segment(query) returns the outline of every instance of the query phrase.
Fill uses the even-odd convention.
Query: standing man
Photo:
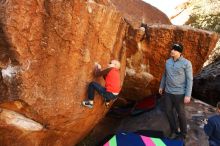
[[[184,102],[185,104],[190,102],[191,98],[192,87],[193,81],[192,66],[190,61],[186,59],[182,56],[183,48],[184,47],[180,44],[172,44],[172,49],[170,54],[171,58],[169,58],[166,62],[165,67],[165,71],[162,77],[162,79],[160,85],[159,92],[165,99],[165,111],[170,125],[171,135],[170,133],[170,138],[176,138],[185,139],[187,132],[187,127],[185,113],[184,106]],[[180,127],[180,132],[178,132],[178,129],[175,120],[175,116],[173,112],[173,108],[175,108],[178,115],[178,119]]]
[[[208,121],[205,121],[205,122],[206,126],[205,124],[204,129],[205,133],[209,136],[209,146],[220,146],[220,102],[218,102],[217,105],[217,110],[218,114],[213,116],[208,119]]]

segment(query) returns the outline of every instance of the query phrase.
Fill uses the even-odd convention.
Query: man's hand
[[[101,65],[100,64],[96,62],[95,65],[94,75],[97,76],[98,76],[99,72],[100,74],[101,69]]]
[[[100,64],[96,62],[95,65],[96,69],[102,70],[100,69],[102,68]]]
[[[191,101],[191,97],[187,96],[185,96],[184,99],[184,103],[186,104],[190,102]]]
[[[163,89],[161,88],[159,88],[159,94],[162,95],[163,93]]]

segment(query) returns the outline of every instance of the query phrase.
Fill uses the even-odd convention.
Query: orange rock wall
[[[111,59],[118,59],[122,62],[121,77],[123,82],[125,67],[125,51],[121,48],[127,25],[117,11],[96,3],[76,0],[67,1],[29,0],[0,0],[1,6],[0,7],[1,13],[1,26],[4,31],[4,38],[10,45],[12,49],[18,53],[20,57],[16,60],[21,64],[17,70],[16,76],[12,81],[18,82],[15,78],[19,78],[19,82],[15,88],[20,90],[13,99],[19,99],[23,103],[27,104],[33,112],[29,114],[23,112],[28,118],[33,119],[45,126],[44,131],[30,132],[18,129],[6,123],[1,118],[0,128],[1,134],[0,145],[64,145],[66,146],[75,144],[87,134],[100,120],[108,110],[104,105],[99,95],[95,100],[95,108],[92,110],[81,106],[81,101],[85,99],[87,95],[87,86],[90,81],[94,80],[93,73],[94,63],[98,62],[104,67],[108,64]],[[26,107],[22,104],[16,105],[13,102],[9,104],[5,101],[0,107],[11,110],[15,110],[19,112]],[[100,78],[95,80],[104,85],[104,80]],[[10,77],[5,77],[4,82],[10,81]],[[10,93],[8,100],[9,100],[13,93]]]
[[[98,62],[104,67],[108,64],[111,59],[119,59],[122,65],[121,74],[121,80],[123,81],[126,69],[126,76],[121,96],[134,99],[142,98],[146,96],[157,92],[165,61],[168,57],[172,42],[182,42],[184,46],[184,53],[185,57],[192,61],[195,74],[199,71],[203,63],[214,46],[217,39],[217,35],[213,33],[185,27],[172,26],[166,15],[147,4],[145,6],[142,1],[134,0],[127,1],[123,0],[119,1],[113,0],[73,0],[69,1],[61,0],[57,1],[47,0],[0,0],[0,63],[10,57],[11,63],[10,73],[5,71],[0,78],[0,89],[4,89],[5,92],[0,92],[0,145],[8,146],[31,145],[71,146],[77,143],[90,132],[93,127],[103,118],[108,110],[104,105],[101,97],[96,94],[95,103],[95,108],[91,110],[81,106],[81,101],[87,97],[87,86],[90,81],[94,80],[104,85],[103,78],[95,79],[93,75],[94,63]],[[25,130],[20,127],[16,127],[16,122],[16,115],[33,120],[37,122],[29,121],[30,130]],[[147,23],[146,31],[143,33],[137,30],[142,23]],[[31,128],[37,128],[37,124],[44,127],[35,132]],[[153,23],[167,24],[169,25],[148,25]],[[9,117],[10,113],[15,116]],[[128,23],[130,24],[129,30]]]

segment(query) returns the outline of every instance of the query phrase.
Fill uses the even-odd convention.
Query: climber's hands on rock
[[[102,68],[100,64],[96,62],[95,64],[95,68],[101,70],[101,68]]]
[[[99,72],[100,74],[101,69],[101,65],[100,64],[96,62],[95,65],[94,75],[97,76],[98,76]]]

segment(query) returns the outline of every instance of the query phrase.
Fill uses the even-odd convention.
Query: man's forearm
[[[185,72],[186,76],[186,89],[185,96],[191,97],[193,83],[193,79],[192,66],[190,62],[187,67]]]
[[[106,76],[109,72],[111,69],[112,68],[107,68],[103,70],[98,69],[95,71],[95,75],[96,77],[101,76]]]
[[[160,88],[164,89],[165,87],[165,79],[166,81],[165,73],[163,73],[160,85]]]

